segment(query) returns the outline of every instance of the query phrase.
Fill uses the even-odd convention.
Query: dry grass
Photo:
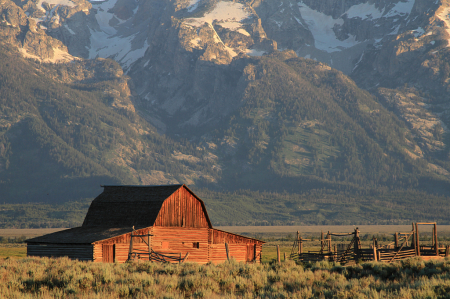
[[[9,259],[0,261],[0,293],[3,298],[412,298],[446,298],[450,292],[450,259],[428,262],[417,259],[406,260],[392,264],[376,263],[375,262],[346,267],[326,262],[303,265],[298,265],[290,261],[280,264],[247,264],[232,262],[216,265],[202,265],[186,263],[178,265],[149,263],[109,264],[73,261],[66,258],[57,259],[39,258],[26,258],[24,259]]]
[[[27,250],[25,244],[15,245],[17,244],[11,245],[6,245],[2,244],[1,246],[0,244],[0,258],[22,258],[26,257]]]
[[[28,238],[36,237],[48,234],[67,229],[68,228],[45,228],[41,229],[0,229],[0,236],[9,238],[25,236]]]

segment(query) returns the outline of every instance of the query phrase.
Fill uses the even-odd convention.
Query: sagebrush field
[[[450,298],[450,259],[428,262],[417,259],[411,259],[396,263],[390,264],[372,262],[346,267],[326,262],[303,265],[298,265],[291,261],[282,263],[248,264],[229,262],[220,265],[176,264],[161,264],[146,262],[138,263],[112,264],[72,261],[66,258],[57,259],[39,258],[25,258],[21,259],[5,259],[0,262],[0,293],[3,298]]]

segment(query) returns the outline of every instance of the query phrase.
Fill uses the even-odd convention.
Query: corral
[[[436,223],[413,223],[411,232],[396,232],[394,235],[394,242],[389,244],[383,245],[379,244],[377,239],[374,236],[372,245],[368,248],[362,248],[360,238],[360,232],[358,228],[349,233],[333,233],[329,231],[325,234],[321,232],[320,247],[319,251],[312,251],[304,252],[303,247],[304,242],[310,239],[303,239],[298,232],[291,251],[290,258],[297,261],[310,262],[320,261],[324,260],[338,262],[342,264],[352,264],[358,261],[371,261],[392,262],[398,260],[419,256],[426,260],[431,259],[438,259],[449,256],[450,250],[450,246],[439,246],[437,234],[437,227]],[[432,225],[432,235],[431,244],[421,245],[419,234],[419,225]],[[346,244],[332,244],[332,237],[348,237],[352,237],[350,242]]]
[[[89,260],[96,262],[117,262],[122,263],[130,259],[138,259],[174,262],[190,261],[204,264],[209,262],[219,263],[231,258],[237,261],[252,262],[260,262],[263,241],[227,232],[213,228],[203,201],[199,198],[185,185],[171,185],[169,186],[104,186],[104,190],[91,204],[82,226],[27,240],[27,255],[54,257],[67,256],[72,259]]]

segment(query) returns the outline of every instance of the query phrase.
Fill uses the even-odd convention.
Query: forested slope
[[[0,45],[0,196],[3,201],[16,202],[58,202],[94,196],[100,184],[152,184],[199,180],[215,180],[216,174],[203,154],[188,143],[181,144],[160,135],[137,114],[130,100],[127,80],[118,64],[109,60],[99,60],[88,62],[75,62],[64,65],[42,64],[36,61],[25,60],[15,51],[8,46]]]
[[[242,96],[242,106],[215,133],[214,137],[204,140],[218,146],[215,152],[225,159],[224,178],[228,185],[243,189],[284,191],[299,193],[315,189],[351,190],[355,192],[369,192],[379,190],[416,189],[443,193],[448,192],[448,172],[413,154],[418,147],[408,127],[391,112],[387,110],[369,93],[358,88],[354,82],[340,72],[308,59],[299,58],[292,52],[280,52],[259,58],[253,58],[243,71],[251,79]]]

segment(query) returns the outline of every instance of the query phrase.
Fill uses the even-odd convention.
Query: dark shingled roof
[[[104,191],[92,201],[82,226],[26,240],[27,243],[56,243],[89,244],[97,241],[119,236],[123,234],[131,232],[134,225],[136,229],[153,226],[163,203],[166,199],[183,186],[193,194],[185,185],[169,185],[167,186],[104,186]]]
[[[170,185],[168,186],[104,186],[104,191],[98,197],[93,200],[83,223],[82,227],[105,227],[109,228],[118,227],[130,227],[134,226],[137,228],[148,227],[153,225],[164,201],[184,185]]]
[[[184,185],[169,185],[165,186],[104,186],[104,191],[92,201],[82,226],[26,240],[27,243],[45,243],[88,244],[98,241],[118,236],[132,231],[133,225],[137,229],[153,226],[155,221],[164,202],[168,198],[180,188],[185,188],[200,201],[206,213],[206,209],[203,202],[190,189]],[[207,214],[206,217],[210,227],[212,227]]]
[[[26,240],[27,243],[52,243],[75,244],[91,244],[96,241],[103,240],[129,233],[132,231],[132,227],[120,228],[113,228],[107,229],[103,227],[79,227],[65,230]]]

